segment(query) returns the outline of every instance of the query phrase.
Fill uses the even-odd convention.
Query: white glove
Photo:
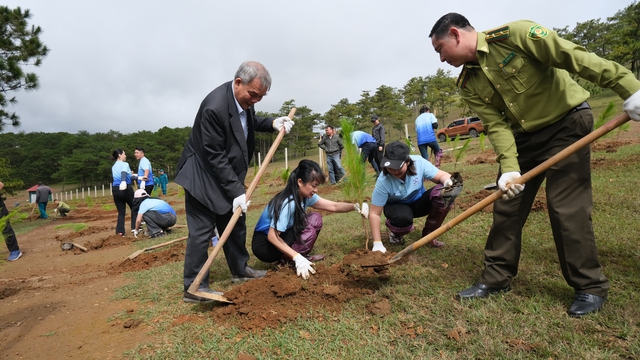
[[[295,263],[297,275],[302,277],[304,279],[309,279],[309,272],[315,275],[316,271],[313,269],[312,265],[316,265],[311,262],[300,254],[298,253],[293,259]]]
[[[381,241],[374,241],[372,251],[378,251],[384,253],[386,253],[386,249]]]
[[[232,210],[235,214],[236,209],[239,207],[241,208],[243,213],[246,213],[249,202],[246,201],[246,194],[242,194],[233,200]]]
[[[369,207],[367,203],[365,202],[363,202],[361,207],[358,203],[354,204],[354,209],[358,212],[360,213],[363,218],[367,219],[369,214]]]
[[[58,209],[56,209],[58,208],[54,209],[54,213],[57,213]]]
[[[444,182],[443,185],[445,187],[449,187],[453,186],[453,182],[450,177],[449,179]]]
[[[517,195],[524,189],[525,185],[523,184],[511,184],[507,189],[507,183],[513,181],[521,176],[519,172],[510,172],[506,173],[503,173],[500,178],[498,182],[498,186],[501,190],[505,192],[501,197],[505,200],[511,199]]]
[[[127,186],[126,182],[124,181],[122,181],[119,186],[119,190],[126,190]]]
[[[636,121],[640,121],[640,90],[639,90],[626,100],[623,104],[623,108],[629,115],[632,120]]]
[[[284,125],[285,131],[287,135],[291,130],[292,126],[294,125],[294,121],[292,121],[289,117],[285,116],[281,116],[283,117],[276,118],[273,122],[273,127],[276,131],[280,131],[280,130]]]
[[[136,239],[137,237],[138,239],[138,234],[139,234],[138,230],[134,230],[136,229],[132,230],[131,231]]]

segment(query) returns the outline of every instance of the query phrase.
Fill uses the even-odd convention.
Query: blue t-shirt
[[[425,112],[421,114],[416,118],[415,123],[418,145],[420,145],[436,141],[436,137],[434,129],[432,124],[438,121],[433,114]]]
[[[369,134],[362,131],[355,131],[351,133],[352,144],[353,143],[357,145],[360,149],[363,145],[363,144],[371,142],[376,143],[376,141],[374,137]]]
[[[371,203],[374,205],[384,207],[387,203],[392,204],[401,203],[406,204],[416,202],[426,191],[424,184],[424,180],[432,180],[437,174],[439,169],[419,155],[410,155],[415,165],[416,175],[411,176],[407,174],[406,178],[404,181],[395,177],[391,174],[387,175],[382,174],[378,177],[375,187],[373,191]]]
[[[294,226],[294,218],[295,206],[291,197],[289,201],[283,203],[277,224],[274,223],[273,215],[273,211],[271,211],[270,206],[265,207],[255,227],[255,232],[260,232],[268,235],[269,228],[271,227],[280,232],[284,232]],[[306,211],[307,207],[314,205],[321,198],[315,193],[311,198],[302,200],[302,204],[303,210]]]
[[[145,183],[145,186],[141,186],[139,187],[141,188],[145,188],[143,187],[148,186],[154,185],[153,174],[152,167],[150,161],[145,157],[144,157],[140,159],[138,170],[138,176],[140,177],[144,176],[145,170],[149,170],[148,174],[148,178]],[[141,183],[141,181],[138,182]]]
[[[148,198],[141,202],[138,212],[138,214],[143,214],[149,211],[156,211],[162,214],[169,213],[176,215],[176,213],[168,203],[162,200],[158,199]]]
[[[122,181],[126,181],[127,184],[131,184],[131,175],[132,173],[129,164],[126,162],[117,160],[114,164],[112,168],[113,186],[119,186]],[[127,174],[125,179],[122,179],[122,174],[123,170]]]

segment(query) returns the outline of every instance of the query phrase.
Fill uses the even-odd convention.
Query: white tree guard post
[[[261,154],[259,151],[258,156],[258,167],[262,166],[261,165]]]
[[[409,138],[408,128],[408,124],[404,124],[405,126],[405,137],[408,138]]]
[[[318,147],[319,155],[319,162],[318,162],[320,166],[323,171],[323,173],[326,169],[325,162],[323,160],[323,150],[319,148]]]
[[[102,183],[102,197],[106,196],[105,195],[104,183],[103,185]]]
[[[288,148],[285,148],[285,169],[288,169],[289,168],[288,163]]]

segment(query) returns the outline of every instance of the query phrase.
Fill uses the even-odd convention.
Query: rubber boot
[[[426,219],[424,227],[422,231],[422,237],[426,236],[440,227],[444,221],[451,207],[444,209],[433,206],[432,207]],[[436,238],[429,242],[427,245],[431,247],[438,248],[444,246],[444,243],[440,241]]]
[[[435,155],[435,166],[438,168],[440,168],[441,162],[443,155],[443,151],[441,148]]]

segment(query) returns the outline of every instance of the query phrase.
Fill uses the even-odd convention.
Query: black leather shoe
[[[574,296],[574,300],[572,304],[569,308],[567,312],[569,316],[574,317],[580,317],[592,313],[598,312],[602,308],[605,301],[606,301],[606,297],[603,297],[591,294],[586,293],[576,292]]]
[[[232,282],[234,283],[238,283],[253,279],[260,278],[264,277],[268,271],[264,270],[258,270],[251,267],[247,265],[245,268],[245,274],[243,275],[232,275]]]
[[[492,294],[503,292],[507,292],[511,290],[509,286],[503,288],[493,287],[493,288],[481,283],[475,283],[474,285],[456,294],[456,299],[462,299],[485,298]]]
[[[192,294],[187,291],[184,291],[183,297],[183,301],[189,303],[209,303],[213,301],[215,301],[214,300]],[[199,288],[198,290],[199,292],[203,292],[210,293],[210,294],[223,296],[223,293],[221,292],[214,291],[209,288]]]

